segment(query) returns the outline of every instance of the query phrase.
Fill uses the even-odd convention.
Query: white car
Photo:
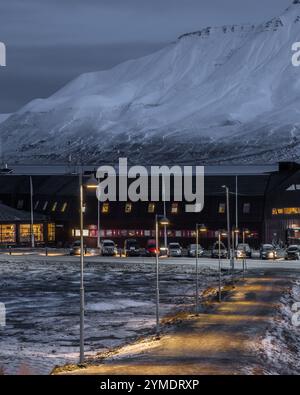
[[[173,242],[175,243],[170,243],[168,247],[168,255],[171,257],[181,257],[182,255],[182,248],[179,243]]]
[[[117,248],[113,240],[102,240],[100,246],[101,255],[104,256],[112,256],[117,255]]]

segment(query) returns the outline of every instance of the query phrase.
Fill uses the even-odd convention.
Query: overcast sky
[[[138,57],[156,50],[177,38],[181,34],[199,29],[206,26],[233,23],[260,22],[278,15],[291,4],[293,0],[0,0],[0,40],[7,45],[7,67],[0,67],[0,113],[13,112],[30,100],[37,97],[47,97],[79,73],[109,68],[125,60]]]

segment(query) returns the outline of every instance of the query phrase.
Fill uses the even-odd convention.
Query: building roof
[[[3,222],[30,222],[31,219],[30,212],[25,211],[21,210],[18,210],[9,206],[0,203],[0,223]],[[40,214],[34,213],[34,221],[44,221],[48,218],[45,216]]]

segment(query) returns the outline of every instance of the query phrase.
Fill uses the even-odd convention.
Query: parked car
[[[136,239],[126,239],[124,243],[124,253],[126,257],[131,256],[140,256],[140,247]]]
[[[155,239],[151,239],[147,241],[146,249],[146,256],[155,256],[156,254],[156,241]],[[161,246],[158,248],[158,252],[160,256],[167,256],[168,254],[168,248],[164,247],[165,246]]]
[[[115,244],[114,241],[110,240],[102,240],[100,246],[100,251],[102,256],[112,256],[117,255],[118,252]]]
[[[182,255],[182,248],[179,243],[175,242],[174,243],[170,243],[168,247],[168,256],[173,257],[181,257]]]
[[[197,249],[197,244],[191,244],[188,246],[187,253],[189,257],[196,257]],[[198,257],[203,256],[204,252],[204,250],[201,245],[198,244]]]
[[[220,243],[220,246],[218,240],[217,242],[215,242],[212,248],[211,255],[212,258],[218,258],[220,252],[220,257],[222,258],[226,258],[228,257],[228,253],[226,248],[223,242]]]
[[[146,255],[149,256],[155,256],[156,254],[156,241],[153,239],[151,239],[147,241],[146,250]]]
[[[285,254],[285,260],[299,260],[300,258],[300,245],[291,245],[286,249]]]
[[[249,244],[244,243],[240,243],[239,245],[238,243],[235,253],[236,258],[251,258],[251,249],[249,245]]]
[[[70,255],[80,255],[81,253],[81,244],[80,240],[75,240],[77,241],[74,241],[70,248],[70,252],[69,250]],[[85,244],[84,247],[84,254],[88,253],[87,252],[87,248]]]
[[[277,251],[275,247],[271,244],[262,244],[260,250],[260,258],[263,259],[276,259],[277,257]]]

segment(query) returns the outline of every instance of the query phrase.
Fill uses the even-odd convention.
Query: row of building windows
[[[59,212],[63,213],[67,210],[68,204],[66,201],[59,205],[57,201],[51,203],[52,204],[50,208],[51,212]],[[34,206],[34,210],[46,211],[49,207],[49,201],[39,202],[41,201],[37,200]],[[106,202],[102,204],[101,212],[104,214],[108,214],[110,211],[110,203]],[[220,203],[219,202],[218,211],[219,214],[225,214],[226,210],[226,204],[224,202]],[[171,214],[178,214],[179,210],[179,203],[172,203],[171,208]],[[250,203],[243,203],[243,214],[250,214],[251,207]],[[125,205],[125,213],[130,214],[133,210],[133,203],[127,202]],[[147,208],[148,213],[155,213],[156,205],[155,203],[149,203]],[[17,209],[22,209],[24,205],[24,200],[19,200],[17,204]]]
[[[106,202],[102,204],[101,212],[104,214],[108,214],[110,211],[110,206],[108,202]],[[179,203],[172,203],[171,208],[171,214],[178,214],[179,210]],[[125,213],[130,214],[133,210],[133,204],[129,202],[128,201],[125,205]],[[225,214],[226,210],[226,204],[224,203],[219,203],[218,209],[218,213],[221,214]],[[244,203],[243,206],[243,214],[250,214],[250,211],[251,207],[250,203]],[[156,209],[155,203],[149,203],[148,206],[148,213],[155,213],[155,207]]]
[[[53,202],[50,208],[50,210],[53,212],[59,211],[63,213],[65,212],[68,206],[68,204],[67,202],[63,202],[60,206],[57,201]],[[39,202],[41,201],[37,200],[34,205],[34,210],[45,211],[49,208],[49,201]],[[21,210],[24,209],[24,201],[23,199],[19,199],[17,203],[17,209]]]
[[[300,207],[289,207],[287,208],[273,208],[272,211],[272,215],[287,215],[300,214]]]
[[[16,224],[0,224],[0,243],[4,244],[9,243],[16,243]],[[31,236],[31,224],[19,224],[19,242],[26,243],[30,242]],[[34,238],[36,242],[44,242],[44,224],[33,224],[33,230]],[[48,237],[48,242],[55,242],[55,223],[48,223],[47,225]]]
[[[243,214],[250,214],[250,211],[251,207],[250,203],[243,203],[243,208],[242,210]],[[226,210],[226,204],[224,203],[219,203],[218,213],[221,214],[225,214]]]

